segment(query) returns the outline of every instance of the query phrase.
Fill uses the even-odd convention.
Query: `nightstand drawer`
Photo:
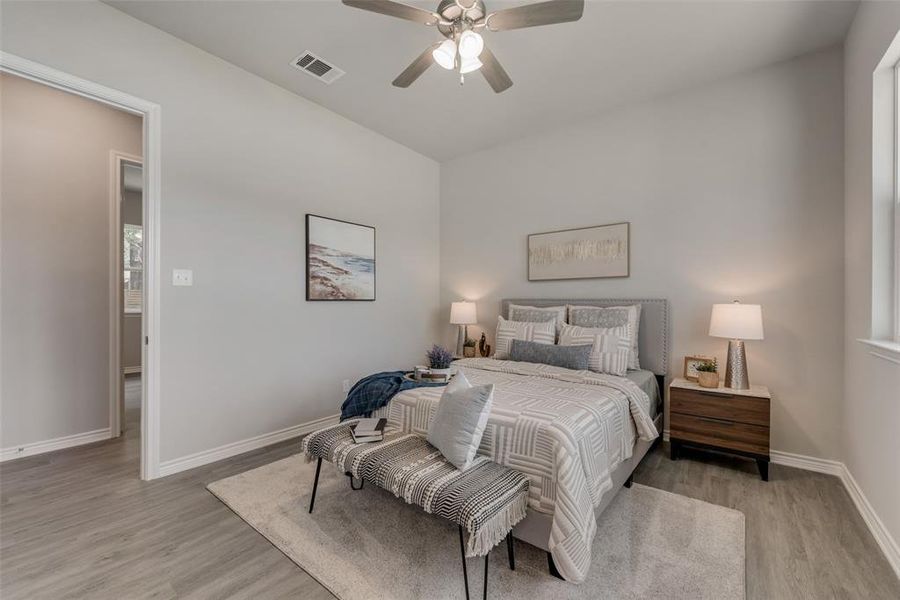
[[[726,394],[715,392],[707,392],[670,388],[670,412],[718,419],[769,427],[769,399]]]
[[[768,456],[769,452],[769,428],[761,426],[671,412],[670,417],[670,438],[761,455]]]

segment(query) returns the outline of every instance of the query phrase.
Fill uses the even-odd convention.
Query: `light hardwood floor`
[[[150,483],[139,481],[136,411],[130,410],[126,420],[129,429],[121,439],[0,464],[0,595],[4,600],[82,598],[112,599],[151,598],[332,598],[322,587],[204,489],[208,483],[290,455],[298,449],[294,440]],[[634,476],[637,482],[742,510],[747,518],[747,586],[749,599],[839,598],[900,599],[900,586],[837,478],[772,465],[770,483],[759,482],[753,462],[687,453],[688,458],[672,463],[661,446],[647,457]]]

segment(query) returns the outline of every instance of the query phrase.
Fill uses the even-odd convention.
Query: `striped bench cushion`
[[[458,470],[421,436],[388,429],[383,442],[354,444],[350,431],[352,420],[311,433],[302,440],[302,450],[310,460],[321,458],[334,464],[342,471],[385,489],[409,503],[418,505],[427,512],[446,518],[466,529],[468,533],[466,556],[484,556],[505,537],[515,524],[525,517],[529,482],[526,475],[477,455],[473,465],[465,471]]]

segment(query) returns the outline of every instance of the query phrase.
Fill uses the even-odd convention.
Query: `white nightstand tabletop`
[[[719,393],[725,395],[746,396],[751,397],[772,399],[770,393],[766,386],[751,384],[750,388],[742,390],[725,387],[720,383],[719,387],[715,388],[708,388],[700,386],[698,383],[681,378],[675,378],[670,385],[675,388],[713,393]]]

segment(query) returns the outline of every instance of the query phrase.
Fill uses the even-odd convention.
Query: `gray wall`
[[[103,4],[94,2],[4,3],[0,35],[1,49],[160,104],[162,113],[161,300],[161,460],[167,461],[334,414],[343,398],[341,381],[379,370],[415,365],[434,338],[433,322],[438,292],[438,164],[419,154]],[[348,303],[306,302],[304,284],[304,214],[309,212],[376,226],[377,230],[377,301]],[[194,287],[171,287],[172,268],[194,269]]]
[[[141,118],[92,101],[4,73],[0,77],[0,110],[3,175],[0,179],[0,228],[0,326],[2,330],[0,408],[3,416],[0,431],[0,447],[7,448],[109,427],[109,244],[110,228],[109,163],[111,150],[141,155]]]
[[[142,313],[124,313],[122,317],[122,327],[121,331],[122,341],[121,351],[123,368],[141,367],[142,351],[141,339],[142,333]],[[122,224],[142,225],[142,192],[126,190],[123,193],[121,212],[121,220]]]
[[[900,544],[900,437],[896,433],[900,421],[900,366],[871,354],[872,349],[856,340],[871,337],[873,320],[873,224],[885,225],[885,215],[873,215],[873,73],[900,28],[900,3],[880,2],[863,2],[845,43],[845,132],[845,236],[846,249],[845,314],[845,375],[844,404],[840,422],[844,462],[896,542]],[[887,194],[889,204],[893,183],[889,178],[885,186],[875,192],[881,199]],[[888,85],[886,101],[889,113],[893,104],[892,91]],[[888,140],[887,151],[880,156],[889,162],[892,144]],[[891,127],[883,121],[886,132],[890,136]]]
[[[838,456],[838,423],[842,385],[843,207],[842,54],[835,48],[700,88],[614,111],[574,128],[536,136],[441,164],[441,306],[461,298],[477,300],[480,320],[492,336],[501,297],[668,297],[672,302],[673,354],[670,373],[680,375],[684,354],[710,353],[724,361],[727,342],[707,336],[711,304],[735,299],[764,305],[766,340],[747,343],[751,380],[772,389],[772,448],[831,459]],[[623,221],[631,221],[631,277],[622,279],[529,283],[526,271],[526,237],[528,233]],[[446,341],[454,339],[448,327]]]

